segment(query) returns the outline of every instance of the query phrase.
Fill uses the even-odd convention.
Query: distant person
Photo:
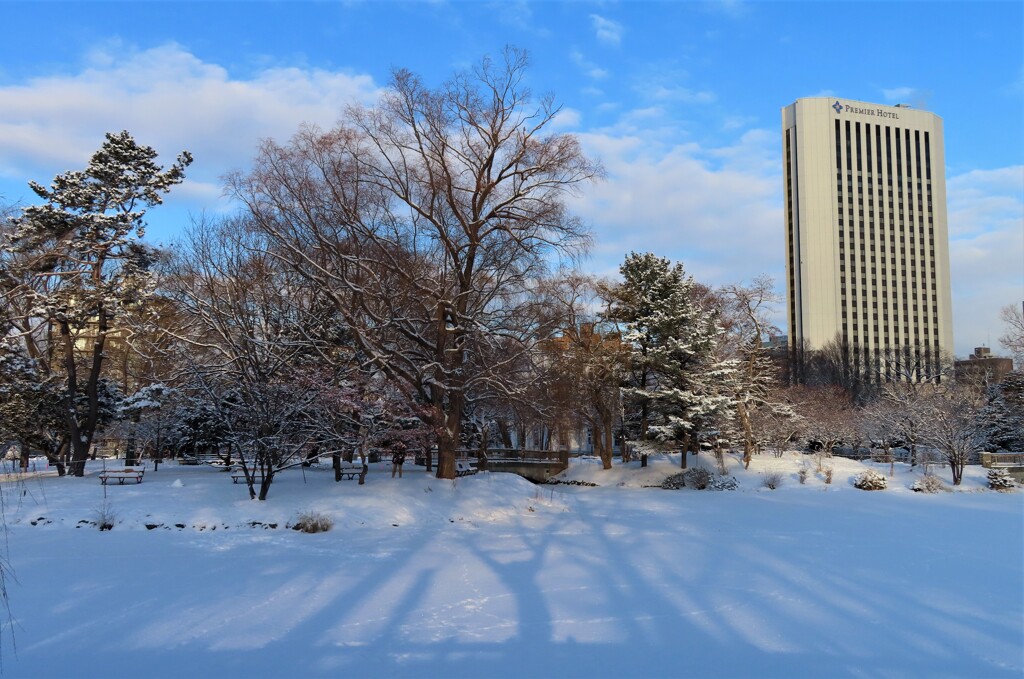
[[[403,441],[398,441],[393,445],[392,464],[392,478],[395,478],[396,471],[399,478],[402,478],[402,467],[405,460],[407,447]]]

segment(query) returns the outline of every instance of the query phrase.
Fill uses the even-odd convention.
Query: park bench
[[[122,485],[129,480],[134,480],[138,485],[142,482],[145,470],[144,467],[128,467],[128,468],[113,470],[105,470],[100,473],[99,477],[103,485],[107,485],[110,480],[116,480],[118,485]]]
[[[477,466],[467,460],[456,460],[456,476],[463,476],[475,474],[478,472]]]
[[[243,483],[247,483],[246,475],[242,472],[240,472],[231,474],[232,482],[233,484],[241,482]],[[253,473],[249,475],[253,478],[253,483],[262,483],[264,479],[263,475],[259,473]]]
[[[358,475],[362,473],[363,468],[361,465],[347,464],[342,464],[338,471],[339,475],[339,478],[347,480],[354,480]]]

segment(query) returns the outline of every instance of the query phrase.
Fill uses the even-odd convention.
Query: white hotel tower
[[[879,358],[890,354],[912,357],[923,366],[937,366],[940,354],[953,352],[942,118],[934,114],[901,106],[888,106],[831,98],[803,98],[782,109],[789,338],[793,367],[800,371],[806,351],[841,346],[846,367],[872,382],[893,378]]]

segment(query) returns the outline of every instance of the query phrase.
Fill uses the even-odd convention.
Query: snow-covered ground
[[[803,456],[758,457],[748,472],[729,460],[739,491],[650,489],[678,469],[678,456],[602,471],[596,460],[577,460],[562,478],[601,484],[536,486],[513,475],[483,473],[451,482],[434,479],[415,466],[393,481],[383,465],[373,467],[365,486],[334,481],[330,470],[288,470],[274,484],[267,502],[249,501],[245,488],[214,468],[164,465],[138,485],[102,487],[92,466],[85,479],[60,479],[44,474],[1,485],[8,535],[7,546],[17,581],[8,583],[16,650],[6,629],[2,672],[9,677],[497,676],[1020,677],[1024,671],[1024,494],[987,491],[982,469],[970,467],[962,491],[923,496],[908,489],[918,474],[899,464],[887,490],[867,493],[851,486],[864,464],[834,458],[834,481],[828,486],[813,467],[805,485],[796,476]],[[306,510],[332,516],[333,530],[312,536],[285,528]],[[763,473],[781,473],[784,485],[773,491],[760,486]],[[94,525],[102,513],[114,517],[114,529],[101,532]]]

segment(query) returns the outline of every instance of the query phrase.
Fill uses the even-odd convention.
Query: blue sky
[[[346,102],[372,102],[394,67],[410,68],[432,85],[511,43],[531,53],[530,85],[536,94],[553,93],[563,107],[557,126],[575,133],[608,170],[608,180],[587,190],[573,205],[595,232],[596,244],[584,269],[612,275],[628,250],[648,250],[682,261],[698,280],[711,284],[748,281],[762,272],[784,279],[779,110],[799,97],[820,95],[925,108],[944,118],[956,353],[964,356],[976,345],[998,346],[1000,307],[1024,300],[1024,4],[971,2],[708,2],[417,2],[209,2],[2,3],[6,32],[0,44],[0,202],[32,203],[26,181],[48,182],[56,172],[82,167],[106,131],[128,129],[169,160],[183,148],[196,155],[187,183],[150,215],[149,239],[169,243],[192,214],[230,210],[221,193],[220,176],[246,166],[261,138],[287,139],[303,121],[330,127]]]

